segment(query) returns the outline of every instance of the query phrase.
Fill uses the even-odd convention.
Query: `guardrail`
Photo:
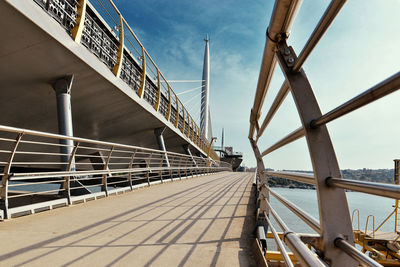
[[[146,100],[156,111],[160,113],[207,155],[211,143],[204,135],[165,78],[118,9],[112,0],[33,0],[68,31],[76,42],[83,45],[95,55],[118,77],[126,83],[137,93],[139,97]],[[212,148],[209,156],[218,161],[218,156]]]
[[[0,190],[0,209],[3,213],[3,218],[9,218],[24,213],[33,213],[40,210],[61,206],[131,190],[135,188],[196,175],[206,174],[220,171],[231,170],[230,164],[216,161],[205,158],[121,144],[66,136],[10,127],[0,125],[0,175],[2,179]],[[72,141],[71,145],[67,145],[66,139]]]
[[[270,226],[272,233],[276,232],[268,218],[271,213],[283,231],[283,239],[301,264],[307,266],[356,266],[360,264],[365,266],[382,266],[354,247],[353,231],[345,193],[345,189],[396,199],[400,199],[400,186],[342,179],[335,153],[326,124],[395,91],[400,88],[400,72],[397,73],[327,113],[322,114],[306,75],[302,69],[303,64],[335,18],[344,4],[345,0],[332,0],[298,57],[293,48],[287,45],[288,34],[301,2],[297,0],[276,0],[270,23],[267,32],[267,38],[259,76],[254,104],[251,111],[249,137],[257,162],[257,180],[259,207],[258,212],[258,223],[264,226],[265,232]],[[314,171],[314,175],[286,172],[267,172],[262,157],[302,137],[306,137]],[[311,216],[289,201],[269,189],[268,184],[268,175],[284,178],[315,185],[317,191],[319,211],[319,221]],[[270,147],[260,152],[258,145],[258,141],[289,92],[294,98],[302,126],[292,132]],[[275,197],[318,233],[318,237],[314,237],[312,242],[306,244],[313,248],[309,250],[304,243],[288,228],[269,204],[270,193]],[[259,122],[261,111],[277,62],[286,78],[261,124]],[[281,248],[282,258],[288,266],[293,266],[286,251]],[[281,247],[279,238],[274,234],[279,247]]]

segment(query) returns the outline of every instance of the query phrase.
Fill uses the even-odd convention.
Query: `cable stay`
[[[161,82],[176,83],[191,83],[202,82],[205,80],[176,80],[174,81],[161,81]]]
[[[193,88],[187,90],[176,94],[176,95],[180,95],[191,92],[204,87],[206,85],[202,85],[204,86],[201,86]]]

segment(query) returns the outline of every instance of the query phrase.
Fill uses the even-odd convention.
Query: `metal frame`
[[[392,185],[360,181],[342,180],[335,153],[326,124],[395,91],[400,89],[400,71],[380,83],[325,114],[321,114],[317,101],[302,67],[306,60],[344,5],[345,0],[332,0],[300,53],[298,57],[293,49],[286,44],[289,31],[301,1],[293,0],[276,0],[270,24],[267,30],[267,38],[253,107],[251,108],[249,138],[257,163],[256,181],[260,206],[259,211],[265,209],[265,215],[257,217],[263,219],[269,224],[269,214],[273,215],[284,231],[289,231],[269,204],[268,198],[270,193],[318,233],[319,237],[317,241],[309,243],[318,254],[311,256],[323,261],[330,266],[355,266],[359,264],[367,266],[381,266],[354,247],[353,232],[344,188],[352,190],[396,199],[400,199],[400,184]],[[262,158],[272,152],[302,137],[306,138],[314,172],[312,175],[299,173],[266,171]],[[269,189],[267,175],[284,178],[315,185],[317,190],[319,213],[320,220],[318,221],[284,198]],[[295,102],[302,126],[292,132],[261,153],[257,144],[278,109],[290,91]],[[278,62],[285,77],[284,81],[261,125],[259,123],[261,111],[277,62]],[[310,250],[297,251],[287,238],[282,238],[295,254],[297,259],[305,265],[314,266],[315,263],[307,262],[300,258],[309,255]],[[261,206],[261,201],[268,206],[269,211]],[[336,220],[340,216],[340,223]]]

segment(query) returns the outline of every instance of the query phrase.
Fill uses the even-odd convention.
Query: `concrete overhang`
[[[185,152],[181,145],[190,144],[199,153],[205,154],[196,145],[169,122],[148,103],[137,95],[125,82],[118,78],[94,55],[82,45],[75,42],[65,30],[54,19],[49,16],[33,1],[7,1],[0,1],[0,24],[3,30],[0,45],[0,85],[2,102],[0,106],[0,124],[54,133],[58,133],[57,122],[56,95],[51,85],[54,80],[69,74],[75,74],[71,97],[74,132],[74,136],[152,148],[158,148],[154,132],[156,128],[167,126],[164,136],[167,150],[181,153]]]

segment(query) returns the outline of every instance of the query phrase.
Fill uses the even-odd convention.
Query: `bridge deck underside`
[[[251,252],[252,242],[252,232],[254,228],[254,200],[252,192],[253,173],[222,173],[169,183],[135,191],[121,195],[64,208],[57,209],[0,223],[0,239],[4,241],[0,243],[0,266],[13,266],[27,264],[31,266],[58,266],[62,265],[91,266],[117,265],[126,266],[211,266],[249,266],[253,265]]]
[[[192,142],[170,123],[148,103],[144,99],[140,99],[132,88],[120,79],[116,78],[107,66],[81,44],[75,43],[69,35],[54,19],[48,16],[34,1],[10,2],[25,10],[20,11],[28,13],[26,17],[8,3],[1,1],[0,6],[1,13],[0,20],[0,25],[9,30],[3,32],[0,47],[0,86],[2,101],[0,108],[0,124],[10,126],[54,133],[58,133],[57,118],[56,95],[51,85],[56,79],[69,74],[75,75],[72,87],[71,100],[74,135],[80,137],[159,149],[153,130],[159,127],[167,126],[164,136],[167,150],[180,153],[186,153],[181,146]]]

